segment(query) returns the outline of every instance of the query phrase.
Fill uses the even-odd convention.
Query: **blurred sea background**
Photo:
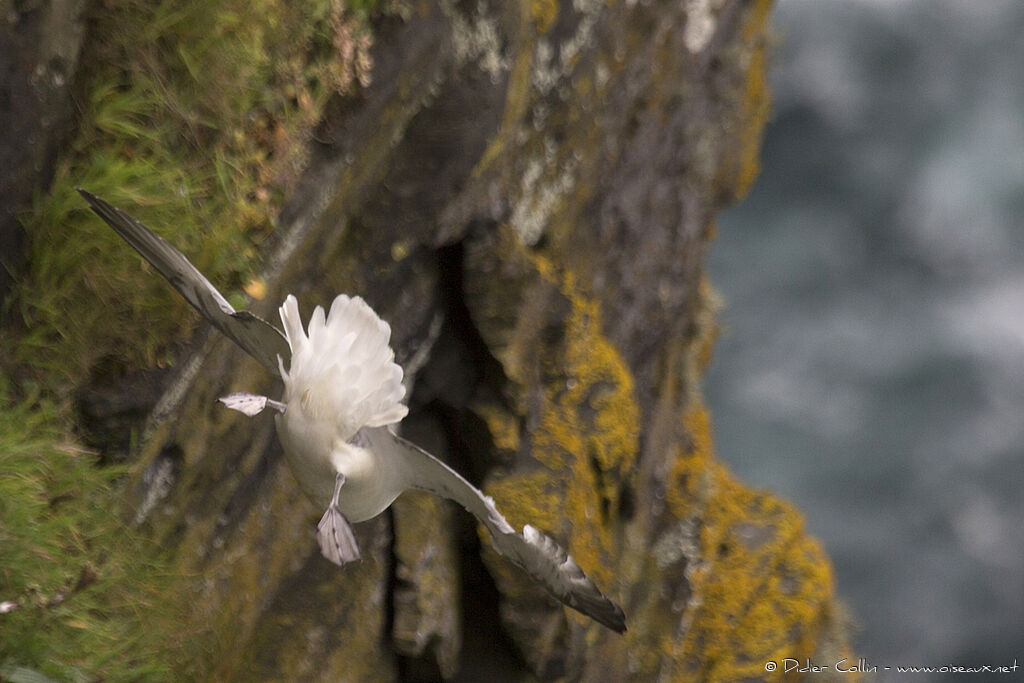
[[[857,653],[879,667],[880,680],[901,680],[884,666],[1020,666],[1017,676],[993,675],[992,680],[1024,680],[1024,64],[1024,2],[1015,0],[780,0],[773,19],[779,40],[772,68],[774,112],[765,137],[762,174],[746,200],[723,215],[710,263],[712,280],[724,298],[723,330],[706,383],[720,455],[746,483],[776,491],[798,504],[835,563],[839,593],[855,614]],[[912,680],[939,680],[945,676],[916,675]]]

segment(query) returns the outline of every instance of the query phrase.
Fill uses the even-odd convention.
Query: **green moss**
[[[18,608],[0,616],[0,668],[16,666],[29,668],[63,680],[154,680],[169,678],[174,645],[159,625],[175,610],[164,595],[169,576],[153,547],[122,523],[116,499],[118,469],[95,467],[94,455],[76,446],[60,428],[61,420],[50,402],[12,401],[3,386],[0,390],[0,576],[0,600],[16,603]]]

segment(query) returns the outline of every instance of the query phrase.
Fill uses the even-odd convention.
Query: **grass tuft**
[[[271,234],[277,210],[305,164],[309,138],[330,96],[350,91],[369,80],[369,34],[364,7],[352,10],[339,0],[294,3],[283,0],[176,0],[155,3],[141,0],[112,0],[93,5],[88,20],[90,37],[82,56],[80,130],[60,159],[51,191],[37,200],[25,223],[32,245],[27,276],[15,292],[12,314],[17,340],[6,343],[16,365],[67,385],[77,384],[104,356],[113,356],[125,370],[170,362],[169,348],[190,335],[196,320],[173,292],[87,208],[72,189],[79,185],[124,208],[171,241],[228,295],[244,296],[243,287],[259,269],[261,244]]]
[[[375,2],[335,0],[107,0],[89,4],[87,37],[76,82],[78,127],[60,153],[52,186],[22,219],[31,245],[28,267],[7,301],[0,346],[0,680],[160,680],[203,667],[201,638],[181,632],[184,577],[174,576],[172,551],[158,548],[125,524],[123,468],[97,465],[97,454],[76,446],[70,396],[99,372],[117,374],[173,362],[173,351],[199,321],[177,294],[83,203],[73,187],[82,186],[130,212],[177,246],[233,301],[244,302],[278,211],[303,169],[311,137],[328,99],[367,84],[370,72],[368,19],[376,9]]]
[[[95,466],[95,454],[74,445],[60,427],[61,419],[52,403],[34,398],[13,401],[5,385],[0,388],[0,547],[4,548],[0,565],[0,603],[6,603],[6,613],[0,614],[0,671],[26,668],[62,680],[105,678],[109,680],[168,678],[171,656],[166,641],[151,638],[151,629],[174,610],[164,589],[170,580],[160,553],[124,525],[117,500],[119,468]]]

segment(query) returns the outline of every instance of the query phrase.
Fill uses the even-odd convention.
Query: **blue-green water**
[[[746,482],[779,491],[804,509],[810,529],[823,540],[836,564],[839,590],[859,621],[858,650],[874,665],[972,666],[1021,664],[1017,675],[995,675],[994,680],[1024,680],[1024,92],[1024,2],[948,0],[782,0],[774,19],[780,39],[774,66],[775,111],[765,142],[762,176],[744,203],[724,214],[709,268],[726,305],[721,318],[725,326],[706,385],[720,454]],[[902,679],[892,671],[883,680]]]

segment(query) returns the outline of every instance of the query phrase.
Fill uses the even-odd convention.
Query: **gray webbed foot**
[[[345,481],[344,474],[338,473],[334,493],[328,507],[318,525],[318,543],[324,557],[337,565],[342,566],[349,562],[360,559],[360,552],[351,525],[338,506],[338,499],[341,488]]]
[[[269,407],[283,414],[286,409],[286,404],[267,398],[269,397],[243,392],[238,392],[216,399],[230,409],[236,410],[249,417],[253,417],[262,412],[265,408]]]

